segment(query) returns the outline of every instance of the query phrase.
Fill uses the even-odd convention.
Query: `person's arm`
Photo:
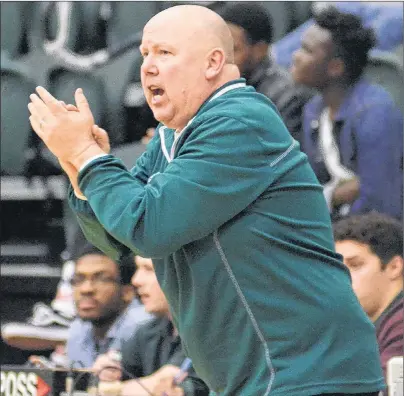
[[[294,149],[295,142],[285,132],[281,120],[274,112],[271,134],[268,138],[268,131],[255,129],[237,120],[225,117],[216,117],[199,123],[188,137],[177,158],[172,161],[162,173],[157,173],[146,186],[141,186],[116,158],[109,156],[97,159],[79,175],[79,184],[99,221],[112,236],[122,244],[145,257],[162,257],[175,251],[185,245],[208,235],[243,210],[257,198],[279,175],[283,166],[290,166],[304,160],[299,151]]]
[[[156,395],[162,393],[156,393],[155,391],[162,380],[168,378],[173,380],[176,374],[180,371],[179,367],[171,365],[165,365],[158,370],[150,375],[135,379],[130,380],[123,382],[122,387],[121,396],[130,396],[134,395],[141,396],[146,396],[151,394],[147,392],[151,392]]]
[[[360,184],[358,178],[355,178],[345,181],[344,181],[337,186],[333,192],[332,199],[332,207],[338,207],[344,204],[350,204],[356,200],[359,196],[360,190]]]
[[[126,247],[105,230],[103,226],[98,220],[93,211],[88,201],[79,199],[74,191],[74,186],[70,185],[68,189],[68,201],[70,206],[77,216],[77,220],[87,240],[99,248],[109,256],[115,259],[118,259],[128,252],[128,248]],[[144,186],[147,182],[149,175],[149,154],[147,150],[137,161],[135,166],[132,168],[131,173],[134,179],[140,186]],[[80,191],[81,194],[81,189],[77,186]]]
[[[356,173],[359,179],[360,191],[358,199],[352,204],[351,213],[362,213],[373,210],[377,210],[395,217],[400,215],[402,208],[401,200],[402,188],[402,169],[401,175],[397,175],[402,168],[400,162],[402,158],[402,141],[403,121],[400,112],[390,103],[386,101],[382,104],[376,104],[363,111],[359,116],[355,125],[355,133],[357,148],[357,166]]]
[[[403,318],[403,304],[402,302],[395,305],[393,310],[390,311],[383,320],[384,324],[380,326],[380,330],[378,331],[377,338],[379,347],[381,363],[385,377],[386,378],[388,362],[393,358],[397,356],[402,356],[403,352],[404,323]]]

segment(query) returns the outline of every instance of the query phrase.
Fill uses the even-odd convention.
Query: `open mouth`
[[[152,92],[153,96],[159,96],[157,95],[162,96],[164,94],[164,90],[160,88],[150,88],[151,92]]]
[[[150,86],[149,89],[152,95],[152,103],[154,104],[158,104],[160,101],[165,92],[164,89],[161,88],[156,86]]]

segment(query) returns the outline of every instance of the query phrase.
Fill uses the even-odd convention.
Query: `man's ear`
[[[128,285],[123,285],[122,288],[122,299],[123,299],[125,303],[130,303],[134,298],[136,294],[135,288],[131,285],[130,284]]]
[[[403,257],[398,256],[394,256],[385,267],[385,271],[387,271],[387,274],[390,280],[398,280],[398,279],[403,277],[404,273],[404,262]]]
[[[344,62],[339,58],[332,58],[328,63],[327,71],[329,76],[333,78],[337,78],[341,76],[345,73],[346,68]]]
[[[225,63],[225,55],[223,49],[219,48],[213,48],[209,53],[207,57],[207,67],[205,72],[205,76],[207,80],[210,80],[217,76],[221,71]]]

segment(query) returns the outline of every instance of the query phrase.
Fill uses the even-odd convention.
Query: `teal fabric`
[[[186,354],[192,358],[194,369],[213,391],[220,395],[277,395],[300,396],[324,393],[352,393],[376,391],[384,387],[374,327],[365,314],[352,290],[350,277],[334,247],[330,219],[321,188],[297,142],[292,139],[271,102],[249,86],[225,91],[242,83],[242,79],[227,84],[204,103],[192,121],[182,133],[173,149],[173,131],[162,126],[130,173],[121,161],[110,155],[94,160],[79,174],[79,185],[89,202],[79,201],[70,190],[70,202],[86,235],[97,245],[116,257],[128,249],[154,260],[157,277],[169,301],[174,322],[181,336]],[[174,155],[172,160],[164,155],[163,147]]]

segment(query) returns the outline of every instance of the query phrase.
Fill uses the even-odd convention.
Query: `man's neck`
[[[115,317],[113,320],[100,324],[98,323],[93,325],[93,333],[94,337],[97,341],[102,340],[104,339],[108,331],[116,319]]]
[[[123,312],[125,310],[126,306],[119,311],[119,312],[112,316],[108,318],[105,318],[101,320],[92,322],[93,326],[93,333],[94,337],[97,341],[102,340],[104,339],[109,330],[113,325],[118,318]]]
[[[347,92],[349,88],[348,82],[340,82],[329,85],[322,90],[322,94],[324,102],[329,109],[330,117],[332,121],[334,120],[336,115],[344,100]]]
[[[374,314],[373,314],[370,318],[372,322],[376,322],[380,317],[386,311],[396,298],[399,294],[399,293],[403,291],[403,283],[401,282],[396,285],[391,286],[388,291],[388,294],[385,296],[383,304],[381,304],[379,310]]]

